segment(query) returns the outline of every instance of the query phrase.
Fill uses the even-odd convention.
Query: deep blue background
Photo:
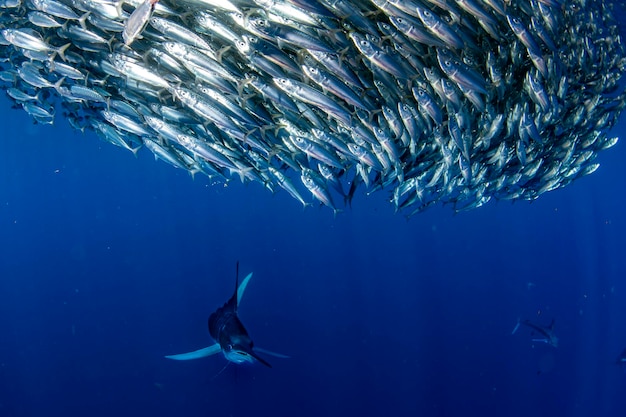
[[[258,184],[211,184],[207,178],[191,176],[154,159],[146,149],[137,156],[102,142],[92,134],[75,133],[59,118],[55,126],[35,126],[24,112],[12,110],[4,97],[0,99],[0,411],[0,417],[147,416],[334,416],[357,415],[396,416],[622,416],[626,407],[626,374],[614,362],[626,344],[626,145],[622,142],[598,158],[602,166],[596,173],[530,203],[492,202],[480,209],[456,215],[447,207],[436,207],[407,221],[385,201],[386,193],[354,197],[353,209],[335,217],[327,208],[303,208],[283,191],[273,195]],[[228,365],[221,356],[186,362],[168,361],[162,356],[212,345],[205,319],[233,293],[235,261],[241,261],[241,273],[255,272],[239,312],[257,346],[289,354],[292,359],[271,359],[273,367]],[[510,335],[518,317],[546,324],[555,318],[559,348],[533,343],[528,328]],[[626,128],[623,122],[613,133],[622,135]]]

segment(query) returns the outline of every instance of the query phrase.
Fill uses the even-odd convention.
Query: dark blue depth
[[[99,141],[93,133],[74,133],[60,117],[54,126],[35,126],[24,112],[11,110],[4,97],[0,149],[0,417],[219,416],[509,416],[621,416],[626,405],[626,374],[614,361],[626,345],[626,216],[626,148],[623,141],[599,157],[601,167],[596,173],[530,203],[493,202],[477,210],[454,215],[450,207],[436,207],[407,221],[394,214],[384,192],[354,197],[353,208],[335,218],[328,208],[303,208],[283,191],[274,195],[257,184],[242,185],[236,178],[226,186],[176,170],[141,150],[137,156]],[[190,362],[167,361],[163,356],[212,345],[207,328],[207,316],[232,295],[236,260],[241,261],[241,274],[255,273],[238,312],[256,345],[290,355],[291,359],[271,359],[273,367],[228,365],[221,355]],[[554,317],[560,344],[557,349],[533,341],[530,329],[523,327],[514,335],[510,334],[519,317],[547,325]],[[612,133],[623,136],[624,121]]]

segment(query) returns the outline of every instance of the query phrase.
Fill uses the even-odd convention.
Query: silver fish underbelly
[[[611,5],[599,0],[544,1],[518,0],[503,7],[502,1],[324,0],[299,1],[233,0],[132,0],[117,3],[110,0],[0,0],[0,87],[38,123],[49,123],[63,115],[75,129],[92,130],[111,143],[135,152],[143,145],[172,166],[225,181],[233,179],[260,181],[270,190],[284,189],[300,203],[325,205],[337,212],[343,204],[349,204],[356,191],[387,193],[394,208],[408,216],[439,203],[451,205],[456,211],[478,207],[493,199],[533,199],[598,169],[597,154],[617,141],[607,136],[626,103],[626,92],[621,78],[626,58]]]

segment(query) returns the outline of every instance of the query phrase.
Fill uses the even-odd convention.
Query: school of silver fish
[[[591,0],[0,0],[0,84],[14,103],[39,123],[52,123],[58,110],[76,130],[93,130],[106,141],[136,153],[142,146],[177,168],[223,180],[257,181],[272,191],[283,189],[305,206],[322,203],[336,212],[360,190],[387,192],[395,209],[409,216],[437,203],[448,204],[458,211],[482,206],[492,199],[533,199],[598,169],[597,153],[614,145],[618,139],[608,136],[626,102],[624,83],[620,83],[626,60],[611,2]]]

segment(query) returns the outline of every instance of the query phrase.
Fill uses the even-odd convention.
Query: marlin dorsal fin
[[[251,278],[253,274],[252,272],[247,275],[243,280],[239,286],[238,274],[239,268],[239,264],[237,261],[236,276],[236,283],[235,292],[231,298],[227,303],[232,306],[236,315],[237,313],[239,305]]]

